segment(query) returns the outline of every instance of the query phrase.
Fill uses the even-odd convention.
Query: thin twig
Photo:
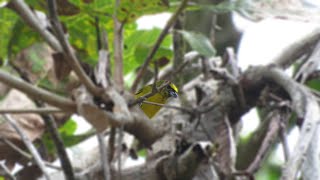
[[[285,161],[289,161],[288,160],[290,156],[290,153],[288,143],[287,136],[286,138],[284,127],[283,128],[281,124],[280,135],[280,137],[283,150]]]
[[[108,159],[110,163],[113,159],[115,151],[115,143],[116,129],[115,127],[111,127],[109,140],[108,145],[109,150],[108,153]]]
[[[109,180],[111,179],[110,172],[109,160],[108,159],[107,146],[105,144],[104,137],[103,133],[97,133],[97,137],[99,145],[100,154],[102,167],[103,168],[102,171],[103,169],[104,180]]]
[[[148,98],[154,95],[160,91],[162,89],[170,84],[169,80],[168,82],[164,83],[164,84],[157,88],[155,89],[157,90],[152,90],[151,92],[144,95],[145,96],[140,97],[137,99],[131,102],[130,101],[128,106],[131,107],[137,104],[139,104],[146,100]]]
[[[190,52],[188,52],[184,57],[184,58],[183,62],[177,67],[172,66],[174,65],[168,66],[162,69],[159,73],[159,77],[158,79],[164,80],[168,80],[171,81],[173,78],[174,77],[183,71],[185,67],[191,63],[193,61],[201,57],[201,56],[198,52],[192,51]],[[149,81],[150,83],[154,80],[153,79]]]
[[[95,20],[95,25],[96,35],[97,47],[97,51],[101,50],[102,48],[102,42],[100,30],[99,16],[98,18],[96,15]]]
[[[320,41],[318,41],[314,48],[314,49],[310,56],[300,67],[297,71],[295,75],[294,74],[294,79],[303,84],[305,83],[307,79],[310,75],[311,74],[318,68],[320,61],[319,63],[320,51]]]
[[[283,149],[283,150],[285,161],[289,161],[288,160],[290,156],[290,154],[288,142],[286,134],[286,125],[282,120],[280,123],[280,138]]]
[[[158,63],[156,62],[154,62],[154,81],[152,87],[152,93],[153,93],[157,92],[157,88],[158,74]]]
[[[122,178],[122,157],[121,159],[122,155],[122,146],[124,131],[124,127],[122,124],[119,129],[119,130],[118,134],[119,132],[117,147],[118,162],[117,166],[118,164],[118,180],[121,180]]]
[[[58,19],[56,1],[54,0],[47,0],[48,5],[48,9],[49,15],[53,29],[54,29],[56,36],[60,43],[62,47],[62,51],[66,58],[65,58],[68,62],[68,63],[75,72],[79,78],[81,83],[82,82],[85,86],[89,92],[96,96],[101,96],[102,90],[96,86],[86,74],[82,67],[81,66],[70,44],[66,38],[62,29],[62,26]]]
[[[5,176],[9,178],[8,179],[12,180],[16,180],[16,178],[14,176],[6,166],[2,163],[0,163],[0,169],[3,169],[5,173]]]
[[[17,152],[25,158],[31,161],[35,162],[35,161],[30,154],[19,147],[6,138],[0,137],[0,141],[2,141],[11,148],[15,151]],[[50,168],[58,170],[62,170],[63,169],[59,166],[56,166],[48,162],[44,161],[45,165]]]
[[[19,147],[10,141],[6,138],[2,137],[0,137],[1,142],[2,141],[11,148],[15,151],[17,152],[24,157],[30,160],[32,159],[32,156],[27,152],[23,150]]]
[[[164,104],[158,103],[147,101],[143,101],[142,103],[153,105],[160,106],[166,108],[174,109],[190,114],[194,114],[194,111],[190,109],[185,108],[177,106],[175,106]]]
[[[160,46],[161,43],[167,34],[168,34],[169,30],[174,24],[178,18],[179,16],[187,5],[188,0],[183,0],[180,5],[176,11],[171,17],[162,31],[153,47],[148,54],[148,55],[145,60],[144,63],[140,69],[134,82],[131,88],[131,92],[135,92],[138,86],[138,85],[142,78],[145,73],[146,70],[156,52]]]
[[[70,161],[66,151],[61,137],[57,129],[57,125],[51,115],[42,115],[42,116],[49,131],[49,133],[54,143],[57,150],[57,151],[65,177],[68,180],[73,180],[75,179],[73,169]]]
[[[62,47],[59,42],[54,35],[50,33],[46,27],[45,28],[44,23],[39,23],[39,20],[33,12],[26,3],[22,0],[13,0],[9,3],[13,5],[13,11],[14,9],[26,23],[43,37],[46,42],[55,50],[59,52],[63,51],[62,50]]]
[[[269,114],[268,118],[271,118],[267,132],[260,147],[256,156],[254,160],[247,169],[246,172],[248,172],[252,174],[256,172],[265,158],[267,153],[271,146],[274,142],[279,132],[280,126],[279,124],[280,118],[279,112],[271,112],[273,113]]]
[[[114,73],[114,79],[116,84],[120,90],[121,92],[124,88],[123,67],[123,28],[124,24],[118,20],[117,16],[117,12],[120,6],[120,0],[115,0],[115,5],[113,14],[114,32],[114,62],[115,66]]]
[[[50,92],[43,89],[39,88],[24,81],[1,70],[0,71],[0,81],[10,86],[19,90],[32,97],[33,98],[40,100],[52,105],[60,108],[67,112],[76,112],[76,104],[70,100],[66,98],[62,97]]]
[[[8,123],[13,127],[20,136],[22,141],[23,141],[26,146],[34,158],[36,162],[36,163],[40,169],[43,173],[45,178],[48,180],[50,180],[50,177],[48,173],[45,168],[45,164],[41,158],[40,154],[37,151],[35,147],[30,140],[24,133],[16,123],[14,119],[9,115],[8,114],[4,114],[3,116]]]
[[[31,109],[31,108],[29,109],[0,109],[0,114],[7,114],[5,113],[14,114],[21,114],[30,113],[43,114],[60,113],[66,112],[60,109],[54,108],[37,108]]]

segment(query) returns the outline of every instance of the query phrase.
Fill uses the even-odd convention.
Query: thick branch
[[[301,133],[297,144],[294,151],[285,166],[283,171],[282,180],[292,179],[296,179],[295,178],[307,154],[307,151],[310,146],[311,141],[314,136],[320,120],[319,116],[320,112],[319,106],[315,98],[306,88],[289,77],[281,70],[279,68],[267,66],[260,66],[258,67],[254,67],[250,70],[248,70],[246,79],[247,83],[249,79],[256,82],[252,83],[257,85],[257,84],[265,82],[264,79],[275,83],[284,89],[289,95],[292,101],[293,109],[297,114],[299,118],[303,118],[304,122],[301,128]]]
[[[11,75],[5,72],[0,70],[0,81],[8,85],[21,91],[35,99],[40,100],[57,107],[65,111],[72,112],[76,112],[76,105],[70,100],[66,98],[57,95],[45,90],[39,88]]]
[[[308,49],[317,42],[320,38],[320,29],[318,28],[317,28],[310,33],[300,39],[299,39],[290,46],[283,50],[281,54],[280,54],[275,58],[274,59],[273,63],[277,64],[276,65],[285,69],[289,67],[294,61],[306,52],[306,49]]]

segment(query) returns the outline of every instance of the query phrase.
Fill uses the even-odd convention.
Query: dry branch
[[[302,85],[296,82],[285,74],[283,71],[276,67],[266,66],[260,66],[256,67],[253,67],[247,71],[246,82],[252,80],[251,84],[252,83],[256,85],[266,81],[272,82],[283,88],[289,95],[292,101],[293,110],[297,113],[299,119],[305,119],[301,128],[301,133],[294,151],[283,169],[282,180],[289,180],[294,179],[297,175],[301,166],[303,163],[308,149],[317,129],[320,120],[318,116],[320,112],[319,106],[317,102],[315,97]]]
[[[40,154],[38,152],[35,147],[30,140],[20,128],[15,122],[15,120],[9,115],[6,114],[3,116],[6,120],[16,131],[20,136],[22,140],[32,155],[36,162],[36,163],[43,173],[45,178],[48,180],[50,180],[50,177],[47,171],[46,172],[45,164],[41,158]]]
[[[0,71],[0,81],[12,87],[21,91],[35,99],[40,100],[57,107],[67,112],[76,112],[76,105],[70,100],[66,98],[62,97],[50,92],[37,87],[26,82],[7,73],[1,70]]]
[[[141,68],[138,72],[136,79],[135,79],[131,88],[131,92],[135,92],[137,89],[138,85],[142,78],[145,72],[153,57],[157,51],[160,46],[161,43],[169,31],[169,30],[174,24],[180,15],[187,5],[188,0],[183,0],[178,8],[168,21],[167,23],[160,34],[156,42],[146,58]]]
[[[98,88],[91,80],[86,74],[82,67],[81,66],[79,61],[76,56],[74,51],[71,46],[69,42],[66,38],[64,32],[63,32],[61,23],[59,21],[57,12],[56,1],[54,0],[47,0],[48,4],[48,7],[49,17],[51,21],[52,26],[55,32],[55,34],[60,43],[62,47],[62,51],[64,55],[65,56],[68,63],[75,72],[79,78],[80,80],[90,92],[96,96],[100,96],[102,92],[102,89]]]
[[[28,109],[11,109],[5,108],[7,109],[0,109],[0,114],[20,114],[31,113],[44,114],[57,113],[61,113],[65,112],[60,109],[54,108],[38,108],[30,109],[32,108]]]
[[[62,47],[59,42],[54,36],[54,35],[49,32],[47,28],[47,27],[44,26],[44,23],[39,23],[40,20],[38,19],[34,13],[23,0],[11,0],[8,6],[18,13],[22,19],[32,28],[42,36],[54,50],[60,52],[62,51]]]
[[[274,58],[273,63],[280,67],[285,69],[289,67],[291,65],[301,56],[306,53],[307,50],[314,45],[315,45],[320,38],[320,29],[318,28],[317,28],[311,32],[312,33],[307,34],[294,42],[293,42],[291,46],[287,46],[287,48],[280,52],[282,53],[278,55],[278,56]]]

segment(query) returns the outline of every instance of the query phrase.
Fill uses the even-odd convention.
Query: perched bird
[[[146,99],[145,101],[155,103],[161,104],[165,104],[167,100],[171,97],[177,98],[178,96],[178,88],[171,82],[166,86],[163,88],[158,92],[152,96]],[[140,105],[140,107],[147,116],[151,119],[161,108],[161,106],[155,105],[150,104],[142,102]],[[135,95],[135,98],[138,99],[138,98],[150,93],[151,91],[152,93],[152,88],[153,84],[142,87]],[[156,83],[157,88],[158,88],[165,84],[166,83],[167,83],[170,81],[163,80],[161,80]]]

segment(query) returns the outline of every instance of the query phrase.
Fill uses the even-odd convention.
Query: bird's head
[[[168,98],[172,97],[177,98],[178,96],[178,89],[173,83],[169,83],[168,85],[161,90],[161,93]],[[161,85],[164,83],[168,83],[168,81],[160,81]]]

